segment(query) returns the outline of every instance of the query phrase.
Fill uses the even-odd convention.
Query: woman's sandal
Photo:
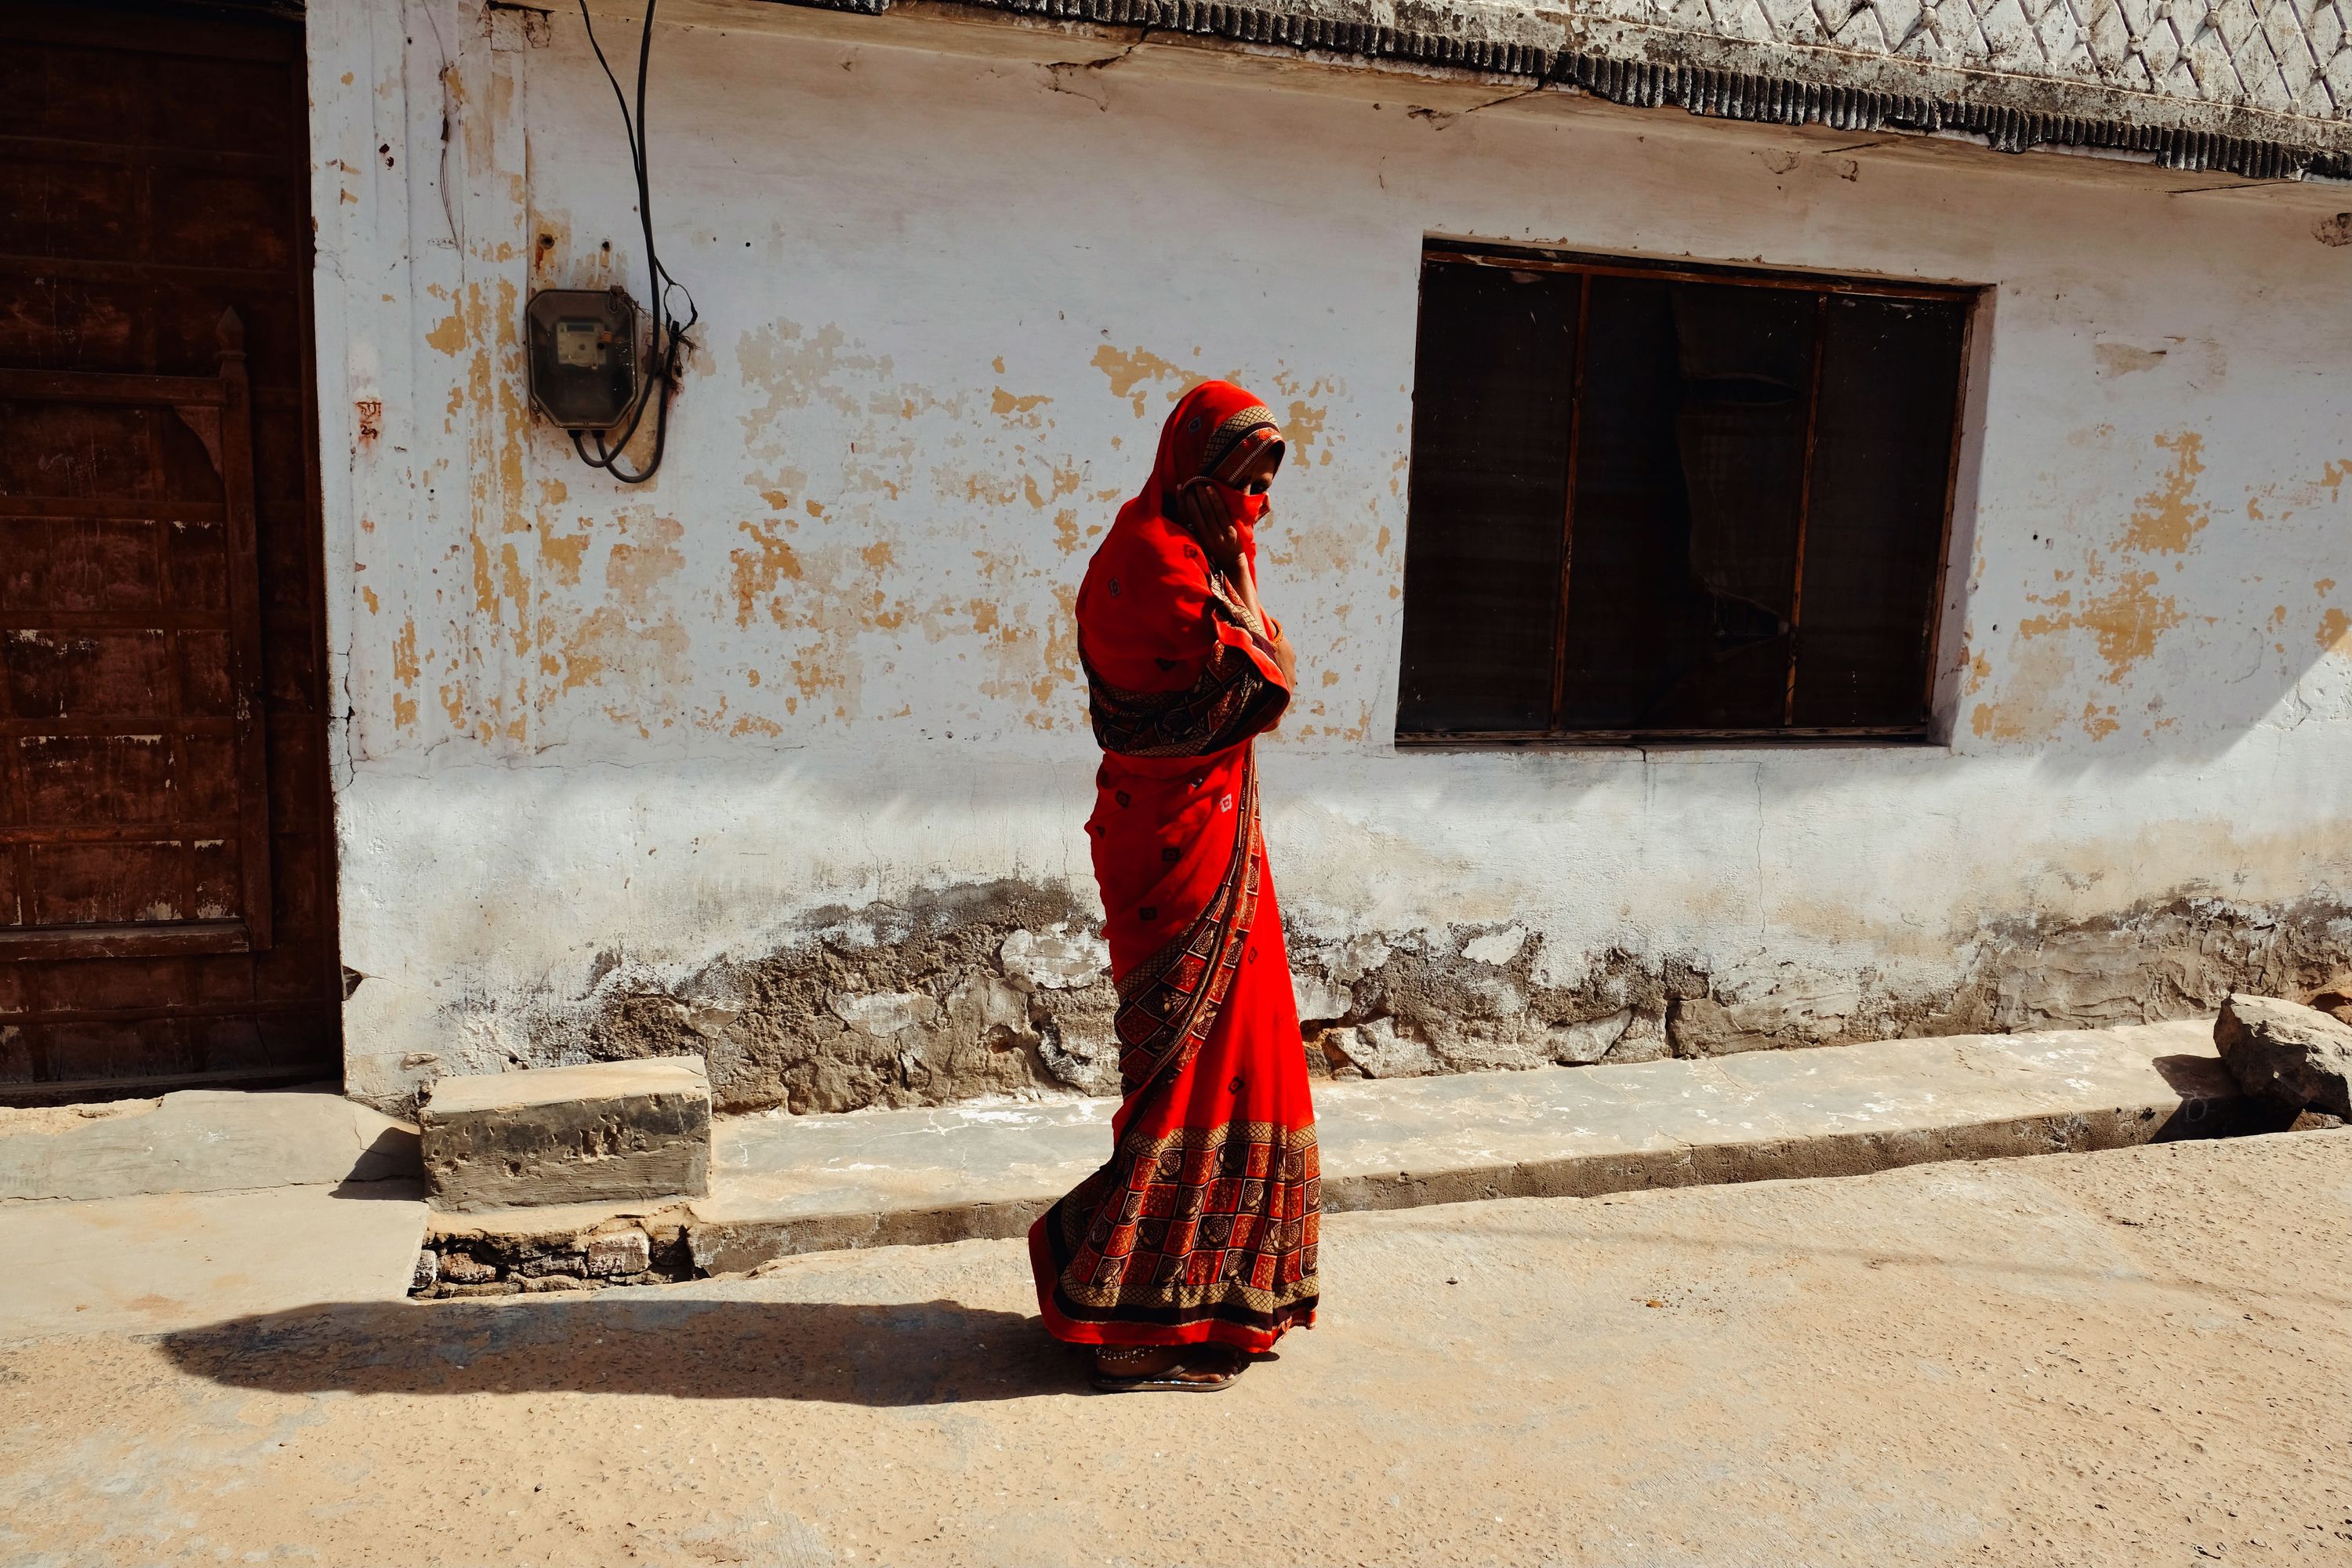
[[[1162,1391],[1167,1392],[1215,1392],[1229,1388],[1247,1364],[1246,1358],[1222,1345],[1188,1347],[1146,1346],[1097,1348],[1092,1385],[1104,1392]],[[1137,1370],[1122,1371],[1123,1364]]]

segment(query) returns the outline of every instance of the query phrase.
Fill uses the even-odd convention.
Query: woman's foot
[[[1230,1386],[1248,1363],[1245,1356],[1223,1345],[1099,1347],[1095,1353],[1094,1386],[1107,1392],[1157,1391],[1181,1392],[1215,1392]]]

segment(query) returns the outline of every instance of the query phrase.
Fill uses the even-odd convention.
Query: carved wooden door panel
[[[0,1102],[340,1075],[339,969],[334,942],[308,295],[306,110],[299,22],[163,5],[13,5],[0,24]]]
[[[266,950],[270,933],[266,741],[260,724],[260,626],[242,325],[230,311],[222,318],[222,374],[214,379],[0,370],[0,795],[6,805],[0,825],[0,957],[133,958]]]

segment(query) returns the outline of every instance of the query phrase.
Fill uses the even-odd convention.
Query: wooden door
[[[0,22],[0,1103],[207,1084],[340,1077],[340,968],[334,936],[308,289],[306,89],[300,23],[264,10],[87,4],[10,5]]]

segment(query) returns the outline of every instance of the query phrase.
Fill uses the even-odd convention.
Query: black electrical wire
[[[591,466],[604,469],[626,483],[645,483],[658,467],[666,442],[667,402],[675,384],[677,351],[676,331],[667,332],[667,291],[662,283],[664,275],[653,240],[646,147],[641,129],[645,121],[645,96],[655,5],[649,0],[642,26],[637,80],[637,105],[635,118],[595,36],[585,1],[580,0],[584,27],[593,49],[614,92],[630,153],[648,263],[654,316],[651,345],[654,365],[616,444],[604,431],[597,434],[598,457],[589,458],[577,430],[572,432],[576,453]],[[618,458],[639,428],[646,398],[659,384],[655,452],[652,463],[635,475],[617,466]]]
[[[635,114],[595,36],[586,0],[579,0],[583,26],[593,52],[615,94],[631,157],[652,295],[653,327],[652,350],[653,366],[616,443],[609,439],[610,432],[596,432],[596,455],[589,454],[579,429],[570,432],[576,454],[589,466],[604,470],[625,484],[641,484],[651,479],[660,467],[666,447],[668,405],[681,372],[683,352],[691,346],[684,335],[699,319],[691,291],[675,279],[659,259],[654,238],[646,148],[646,81],[656,0],[646,0],[636,77]],[[655,445],[649,461],[642,470],[631,471],[619,466],[620,458],[639,428],[648,398],[656,401]],[[688,316],[681,324],[670,312],[667,300],[673,288],[687,296]]]

